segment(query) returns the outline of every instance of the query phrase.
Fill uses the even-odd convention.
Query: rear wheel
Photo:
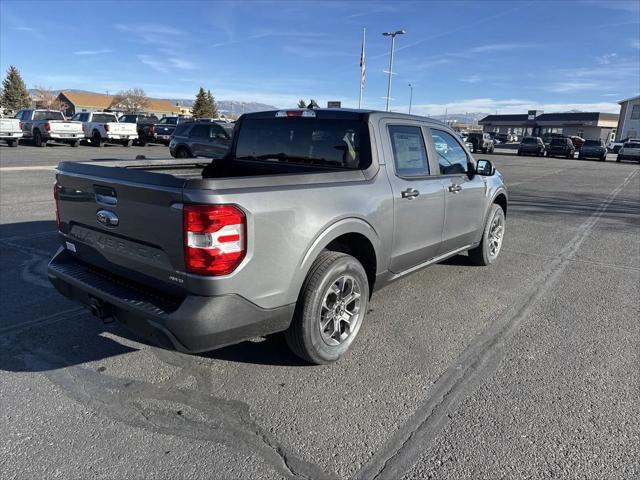
[[[498,205],[493,203],[484,229],[481,243],[476,247],[468,251],[469,258],[474,264],[482,266],[488,266],[496,261],[501,250],[506,224],[506,219],[503,209]]]
[[[600,158],[600,161],[604,162],[605,160],[606,162],[606,154],[604,155]]]
[[[285,333],[286,341],[293,352],[298,356],[312,363],[325,364],[336,361],[347,351],[357,335],[366,314],[368,304],[369,288],[366,272],[358,260],[349,255],[339,252],[323,251],[313,264],[303,285],[291,325]]]
[[[141,132],[139,135],[138,140],[138,144],[141,146],[146,146],[147,142],[146,136],[145,134]]]
[[[133,144],[133,140],[126,140],[123,142],[123,146],[126,147],[131,147]]]
[[[75,148],[79,147],[80,143],[80,140],[76,140],[69,143],[70,146]]]
[[[91,138],[91,142],[94,147],[102,147],[104,144],[103,140],[100,134],[97,130],[94,130]]]
[[[18,140],[14,139],[15,140],[10,140],[7,142],[9,147],[18,147]]]
[[[46,141],[43,141],[42,135],[41,134],[39,130],[34,131],[34,142],[37,147],[42,147],[40,148],[46,147]]]

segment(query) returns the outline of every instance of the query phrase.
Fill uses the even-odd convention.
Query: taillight
[[[183,209],[183,217],[186,271],[190,273],[211,276],[226,275],[234,271],[244,258],[246,251],[246,216],[241,210],[234,206],[228,205],[185,205]]]
[[[44,129],[47,131],[50,131],[51,127],[50,123],[48,122],[47,121],[44,125]]]
[[[19,122],[19,126],[20,130],[22,130],[24,125],[23,122]]]
[[[155,132],[155,128],[154,126],[150,126],[148,130],[150,134],[151,132],[152,134]]]
[[[109,126],[108,124],[104,124],[104,127],[103,125],[105,132],[109,132]]]
[[[61,224],[59,210],[59,186],[57,180],[54,184],[53,190],[53,194],[55,203],[55,207],[56,221],[57,229],[60,230]]]

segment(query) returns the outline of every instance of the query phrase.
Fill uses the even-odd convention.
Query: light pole
[[[393,65],[394,53],[395,39],[396,35],[406,34],[406,31],[402,30],[399,30],[394,32],[384,32],[382,36],[391,36],[391,47],[390,60],[388,74],[387,100],[386,105],[386,111],[389,111],[390,107],[391,83],[391,79],[393,72]]]
[[[409,108],[409,112],[407,113],[411,114],[412,101],[413,91],[413,87],[411,83],[408,83],[408,85],[410,89],[410,97]]]

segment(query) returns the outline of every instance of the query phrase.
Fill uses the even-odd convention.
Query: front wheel
[[[326,364],[337,361],[349,348],[357,335],[367,311],[369,295],[369,287],[366,273],[360,262],[352,256],[340,252],[324,251],[315,260],[302,287],[292,322],[285,334],[286,342],[294,353],[305,360],[317,364]]]
[[[481,242],[478,246],[468,251],[469,258],[471,262],[477,265],[484,266],[490,265],[496,261],[500,253],[503,241],[506,223],[506,219],[503,209],[498,205],[493,203],[484,229]]]

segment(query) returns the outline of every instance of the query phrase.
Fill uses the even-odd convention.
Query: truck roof
[[[358,118],[375,116],[380,117],[388,117],[409,120],[427,121],[435,124],[445,125],[443,122],[429,117],[396,112],[389,112],[369,109],[327,108],[310,109],[296,108],[284,109],[247,113],[242,117],[251,118],[274,118],[278,112],[303,112],[307,110],[315,112],[317,118]]]

